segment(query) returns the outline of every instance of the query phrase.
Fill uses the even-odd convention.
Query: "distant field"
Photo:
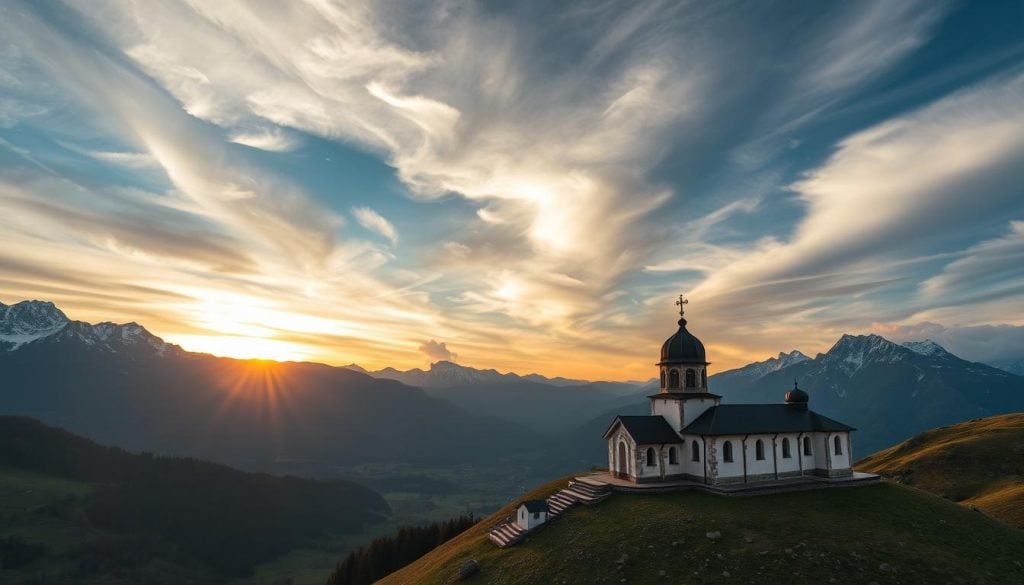
[[[896,481],[922,489],[968,506],[975,506],[987,514],[1024,529],[1024,412],[977,419],[925,432],[895,446],[870,456],[857,464],[857,469],[881,474]]]
[[[486,539],[486,529],[513,510],[508,507],[404,569],[381,581],[385,584],[450,583],[457,568],[468,559],[478,560],[482,570],[470,583],[521,584],[546,583],[685,583],[802,584],[841,583],[931,585],[938,583],[1024,583],[1024,533],[930,494],[892,484],[740,498],[732,498],[692,492],[654,495],[616,494],[599,506],[574,508],[563,518],[532,535],[524,544],[500,550]],[[566,477],[533,491],[528,497],[542,497],[565,485]],[[707,533],[719,533],[719,538],[709,538]]]

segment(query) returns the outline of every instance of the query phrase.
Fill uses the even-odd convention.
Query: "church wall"
[[[685,401],[682,414],[682,425],[674,428],[679,429],[683,428],[691,423],[709,408],[718,404],[718,400],[701,398],[702,399],[689,399]]]
[[[695,435],[684,435],[681,453],[682,473],[691,478],[696,478],[703,481],[704,471],[704,459],[706,455],[704,452],[705,447],[700,437]],[[692,445],[695,440],[698,446],[698,461],[693,461]]]
[[[637,449],[635,444],[629,434],[624,431],[620,425],[617,431],[612,434],[608,441],[609,472],[615,474],[618,470],[618,447],[620,442],[624,442],[626,446],[626,454],[627,476],[636,478],[636,459]]]
[[[760,481],[768,479],[774,479],[775,475],[775,471],[774,454],[772,450],[772,440],[773,434],[752,434],[747,437],[746,444],[747,472],[747,481]],[[760,460],[756,459],[756,440],[762,440],[764,447],[764,459]]]
[[[798,443],[799,433],[780,433],[776,439],[776,459],[778,462],[778,471],[780,477],[789,477],[799,475],[800,471],[800,465]],[[783,439],[788,439],[790,447],[790,458],[784,457],[783,444]]]
[[[742,445],[743,435],[728,435],[728,436],[713,437],[715,448],[714,452],[715,460],[715,467],[717,471],[716,477],[721,480],[725,480],[729,478],[737,478],[742,482],[743,472]],[[725,459],[725,442],[730,441],[732,447],[733,461],[728,463]]]
[[[651,398],[652,415],[657,416],[662,416],[669,424],[673,429],[677,431],[682,428],[681,419],[682,421],[682,412],[683,408],[680,400],[671,399]]]

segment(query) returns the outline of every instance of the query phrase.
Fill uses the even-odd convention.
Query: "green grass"
[[[468,558],[480,562],[482,571],[468,582],[506,584],[557,583],[681,583],[831,583],[903,584],[966,583],[1024,583],[1024,533],[930,494],[894,484],[880,485],[739,498],[689,492],[650,495],[617,494],[595,507],[577,507],[518,546],[500,550],[486,539],[486,530],[511,510],[510,506],[382,582],[386,584],[452,583],[455,570]],[[538,489],[529,497],[541,497],[565,485],[565,478]],[[720,539],[708,539],[707,532],[721,532]]]
[[[963,504],[976,506],[987,514],[1024,529],[1024,412],[974,420],[922,433],[900,444],[870,456],[857,464],[858,469],[883,475],[901,483],[919,488]]]

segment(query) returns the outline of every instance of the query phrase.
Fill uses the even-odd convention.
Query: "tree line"
[[[326,585],[368,585],[410,564],[438,546],[460,534],[475,524],[477,520],[470,514],[423,526],[402,526],[394,536],[376,538],[368,545],[352,552],[338,564],[328,580]]]

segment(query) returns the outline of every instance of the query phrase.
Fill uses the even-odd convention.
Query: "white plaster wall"
[[[682,414],[681,401],[671,399],[651,398],[651,413],[655,416],[663,416],[672,428],[677,431],[682,428],[681,419]]]
[[[850,467],[849,446],[848,433],[844,432],[830,433],[829,446],[832,459],[832,469],[846,469]],[[838,455],[835,454],[834,443],[836,437],[838,437],[842,447],[842,454]]]
[[[776,453],[779,473],[800,471],[800,467],[798,439],[799,433],[782,433],[776,439]],[[788,439],[790,444],[790,458],[783,458],[783,439]]]
[[[800,449],[799,453],[802,460],[803,471],[806,473],[812,472],[816,466],[816,459],[817,455],[821,450],[821,445],[815,442],[816,438],[815,433],[803,433],[801,438]],[[811,443],[811,455],[804,455],[802,437],[810,437]]]
[[[667,445],[663,447],[662,461],[665,467],[665,475],[678,475],[685,472],[685,466],[686,462],[684,450],[681,445]],[[670,463],[669,453],[672,448],[676,449],[677,457],[677,463],[674,464]]]
[[[547,514],[543,512],[538,513],[539,518],[534,518],[534,514],[529,512],[523,504],[518,508],[517,513],[516,522],[519,527],[525,530],[529,530],[537,526],[546,522],[547,518]]]
[[[704,477],[704,467],[706,454],[705,451],[706,446],[699,435],[684,435],[683,439],[685,443],[682,450],[683,473],[698,477]],[[699,461],[692,461],[692,445],[695,440],[698,447]]]
[[[681,426],[673,428],[680,429],[691,423],[709,408],[716,405],[718,401],[714,399],[702,398],[700,399],[687,399],[683,407],[682,420]]]
[[[746,442],[747,472],[748,477],[750,476],[766,474],[774,474],[775,469],[771,441],[773,435],[769,434],[748,435]],[[755,445],[757,440],[761,440],[764,444],[764,460],[756,460],[756,449]]]
[[[743,477],[742,435],[716,437],[716,450],[718,477]],[[725,462],[724,455],[724,445],[726,441],[732,442],[733,456],[733,463]]]

